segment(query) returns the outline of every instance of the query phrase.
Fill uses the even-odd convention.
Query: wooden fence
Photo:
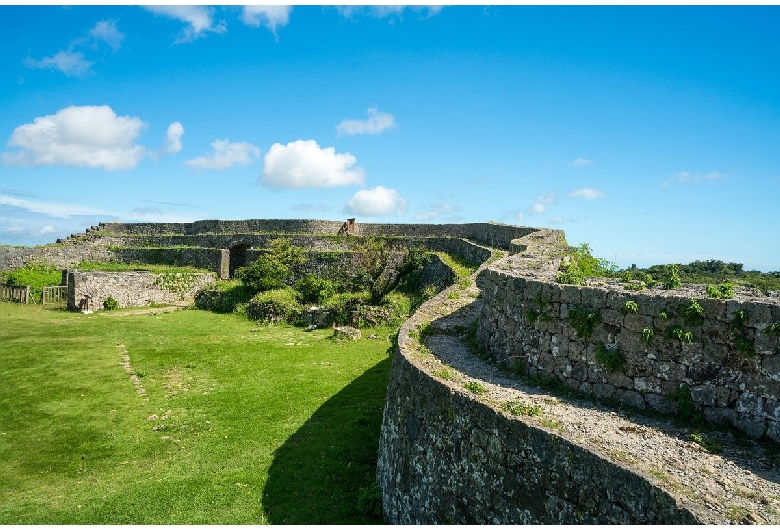
[[[21,303],[29,303],[33,301],[30,292],[30,286],[19,286],[4,284],[0,284],[0,300],[9,300]]]
[[[63,305],[67,303],[67,286],[50,286],[42,288],[42,305]]]

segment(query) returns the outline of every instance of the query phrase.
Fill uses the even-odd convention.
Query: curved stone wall
[[[385,522],[396,524],[685,524],[723,522],[695,505],[689,504],[666,492],[646,476],[602,457],[588,448],[567,440],[552,430],[529,423],[520,416],[511,416],[453,382],[433,375],[436,363],[413,336],[426,319],[421,314],[445,314],[449,289],[427,302],[399,331],[397,348],[393,357],[379,445],[377,480],[382,489]]]
[[[600,281],[601,285],[583,286],[560,285],[552,281],[550,275],[532,278],[519,257],[510,257],[483,272],[478,281],[483,290],[484,301],[477,335],[480,345],[499,361],[531,375],[541,375],[558,379],[574,389],[602,398],[611,398],[638,408],[670,414],[677,412],[677,404],[689,390],[692,404],[714,423],[731,423],[755,439],[765,434],[780,441],[780,299],[753,295],[748,290],[738,289],[737,298],[728,300],[708,299],[703,286],[691,286],[669,291],[653,288],[639,293],[627,290],[617,281]]]

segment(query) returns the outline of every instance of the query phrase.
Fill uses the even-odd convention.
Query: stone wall
[[[191,300],[197,291],[216,281],[216,273],[165,273],[159,274],[141,271],[125,272],[113,272],[68,270],[66,274],[68,290],[67,301],[69,310],[77,310],[82,308],[95,309],[102,309],[104,301],[111,295],[118,303],[120,308],[147,306],[154,303],[165,304]],[[89,300],[89,307],[86,306],[83,300]]]
[[[478,279],[484,300],[478,331],[478,343],[502,363],[520,368],[526,373],[556,378],[575,389],[601,398],[611,398],[638,408],[670,414],[676,412],[679,399],[686,399],[680,387],[689,389],[694,406],[715,423],[731,423],[755,439],[764,434],[780,442],[780,298],[753,296],[748,292],[738,293],[738,298],[729,300],[707,299],[703,286],[687,286],[683,289],[668,291],[653,288],[641,293],[625,290],[619,283],[603,281],[601,286],[572,286],[557,284],[549,278],[532,278],[531,273],[520,266],[511,272],[513,259],[497,264],[511,271],[485,270]],[[703,318],[685,317],[694,299],[703,310]],[[593,332],[588,336],[585,322],[590,317]]]
[[[185,223],[108,223],[100,225],[99,233],[162,236],[220,234],[224,235],[239,234],[326,234],[337,235],[344,221],[304,220],[264,220],[259,219],[238,221],[197,221],[189,224]],[[471,239],[488,246],[504,249],[510,249],[513,241],[538,230],[533,228],[491,223],[439,224],[393,224],[361,223],[357,222],[356,227],[356,235],[367,236],[438,237],[449,237]]]
[[[391,369],[379,446],[377,481],[382,490],[385,522],[394,524],[688,524],[713,521],[696,506],[687,505],[664,491],[645,476],[561,437],[553,431],[528,423],[520,416],[508,416],[453,383],[431,376],[424,364],[416,361],[409,332],[423,322],[418,313],[401,327]],[[442,304],[447,295],[446,291],[425,304]]]
[[[54,265],[59,268],[65,268],[72,267],[84,261],[92,261],[107,262],[112,260],[115,254],[104,246],[78,245],[58,245],[27,247],[0,247],[0,270],[11,270],[23,267],[28,263],[45,263]]]

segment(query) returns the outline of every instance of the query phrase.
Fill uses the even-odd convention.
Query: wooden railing
[[[30,286],[19,286],[4,284],[0,284],[0,300],[9,300],[21,303],[29,303],[33,300],[30,294]]]
[[[63,305],[67,303],[67,286],[50,286],[42,288],[42,305]]]

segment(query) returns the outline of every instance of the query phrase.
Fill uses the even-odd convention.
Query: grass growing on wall
[[[18,286],[31,286],[30,292],[31,296],[36,303],[40,303],[42,298],[42,288],[48,286],[53,286],[61,284],[62,274],[61,270],[52,265],[42,264],[29,264],[22,268],[18,268],[12,271],[0,273],[0,283],[5,283]]]
[[[83,261],[73,268],[80,270],[89,271],[123,272],[130,271],[146,271],[158,274],[165,273],[195,273],[212,272],[207,269],[202,269],[190,266],[175,266],[155,264],[126,263],[112,262],[99,262]]]
[[[285,325],[259,326],[235,316],[193,310],[164,314],[114,317],[45,310],[39,307],[0,303],[0,374],[4,374],[0,392],[0,522],[4,524],[354,524],[379,522],[364,510],[366,493],[374,486],[379,429],[389,369],[390,328],[372,330],[381,338],[339,343],[332,339],[330,329],[308,332]]]

